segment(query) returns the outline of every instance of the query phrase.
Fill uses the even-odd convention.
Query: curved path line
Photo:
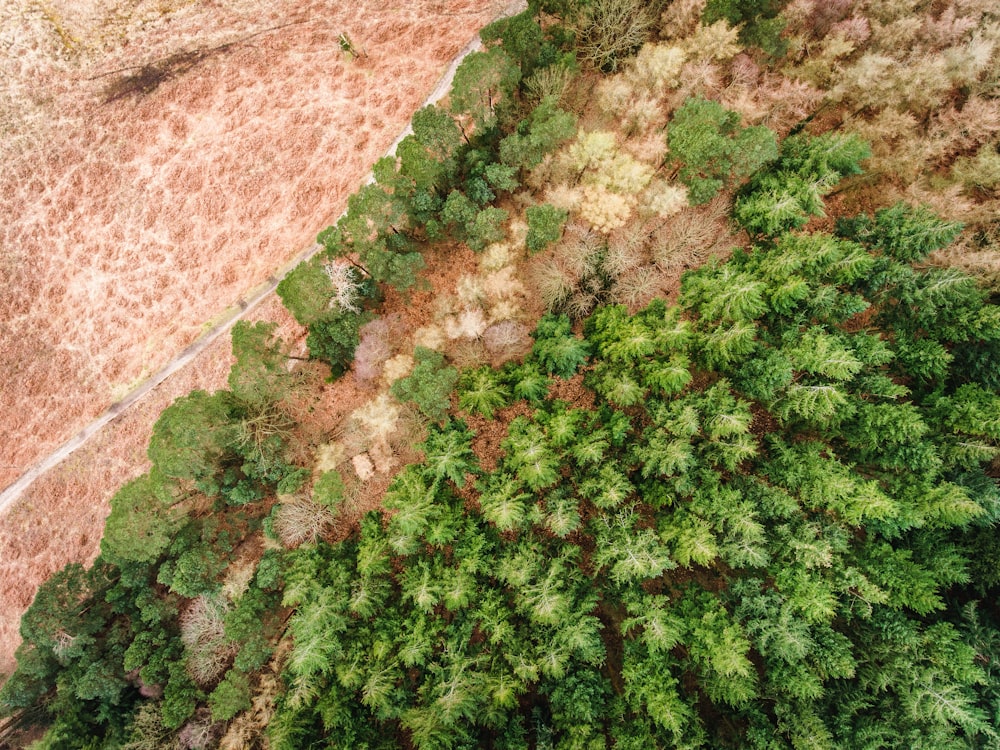
[[[136,403],[140,401],[168,378],[190,363],[221,336],[229,331],[236,322],[246,317],[264,302],[276,289],[281,280],[298,264],[312,257],[323,247],[314,243],[277,270],[247,299],[240,301],[236,307],[227,308],[222,319],[158,371],[125,397],[111,405],[98,417],[79,432],[52,452],[34,464],[0,494],[0,514],[4,511],[26,491],[38,478],[58,465]],[[447,94],[458,66],[467,55],[482,48],[478,33],[455,57],[421,106],[434,104]],[[514,0],[501,11],[497,18],[515,14],[526,7],[526,0]],[[400,142],[413,131],[409,123],[388,149],[386,156],[393,155]],[[370,170],[362,184],[371,183],[375,178]]]

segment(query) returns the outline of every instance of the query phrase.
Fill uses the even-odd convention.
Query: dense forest
[[[190,393],[162,412],[148,449],[150,469],[115,494],[96,563],[68,566],[44,584],[22,622],[17,668],[0,689],[4,741],[44,749],[312,748],[749,748],[757,749],[1000,748],[1000,306],[996,305],[1000,255],[1000,15],[990,2],[895,0],[533,0],[526,11],[483,29],[483,48],[460,63],[447,104],[421,108],[394,156],[380,160],[339,221],[318,235],[324,251],[292,271],[277,291],[307,335],[304,354],[278,336],[273,322],[236,324],[228,390]],[[316,392],[349,378],[370,397],[346,415],[316,414]],[[431,270],[452,258],[466,266],[453,288],[431,288]],[[431,290],[437,306],[416,328],[407,326],[406,306]]]

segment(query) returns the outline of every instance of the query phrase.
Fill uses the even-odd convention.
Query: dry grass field
[[[195,340],[217,314],[240,301],[336,218],[374,160],[384,153],[456,53],[505,3],[456,0],[262,2],[158,0],[0,0],[0,373],[0,487],[5,486]],[[229,365],[227,338],[30,490],[0,520],[0,674],[10,668],[18,621],[39,582],[68,561],[93,559],[112,489],[145,468],[144,448],[155,416],[171,399],[191,389],[220,387]],[[337,39],[345,32],[366,55],[352,59],[343,53]]]

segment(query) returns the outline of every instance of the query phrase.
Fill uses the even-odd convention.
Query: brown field
[[[374,160],[384,153],[457,52],[506,3],[465,0],[336,3],[322,0],[266,2],[147,0],[0,0],[0,372],[0,488],[6,486],[197,338],[213,318],[239,301],[312,241],[317,231],[336,218]],[[174,398],[194,388],[219,388],[228,369],[228,338],[222,337],[198,362],[166,383],[35,485],[0,520],[0,673],[10,670],[18,621],[40,581],[67,562],[93,559],[112,490],[145,468],[145,445],[156,414]],[[340,49],[337,36],[346,32],[366,56],[349,61]],[[271,302],[256,317],[282,318],[280,306]]]

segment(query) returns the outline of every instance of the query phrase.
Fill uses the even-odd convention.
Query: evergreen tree
[[[669,160],[679,164],[679,178],[689,188],[688,195],[692,205],[707,203],[725,186],[748,176],[778,158],[778,151],[774,133],[763,126],[741,128],[739,114],[725,109],[717,102],[693,96],[677,109],[669,126],[667,138]]]
[[[444,356],[437,351],[418,346],[414,351],[415,365],[410,375],[394,382],[391,387],[392,394],[402,401],[413,401],[425,416],[435,422],[443,420],[448,411],[450,394],[458,378],[458,372],[453,368],[445,365]]]
[[[148,455],[156,470],[169,478],[199,481],[209,480],[219,471],[222,460],[231,452],[235,437],[233,403],[229,392],[220,391],[210,394],[203,391],[195,391],[178,399],[162,413],[154,426],[148,450]]]
[[[531,354],[547,372],[566,378],[571,376],[587,359],[589,352],[589,345],[584,341],[572,335],[569,318],[565,315],[555,316],[550,314],[542,318],[532,335],[536,339]]]
[[[804,134],[789,136],[782,142],[779,157],[770,168],[761,171],[741,190],[734,207],[733,216],[752,236],[777,237],[782,233],[803,226],[810,216],[824,215],[823,199],[842,178],[861,173],[860,162],[872,155],[868,146],[856,137],[827,134],[814,137]]]
[[[497,119],[504,109],[512,106],[515,89],[521,78],[521,69],[500,45],[481,52],[473,52],[465,57],[456,71],[450,97],[452,113],[459,116],[469,116],[477,135],[482,135],[497,125]],[[473,133],[465,132],[466,140],[471,137]]]

